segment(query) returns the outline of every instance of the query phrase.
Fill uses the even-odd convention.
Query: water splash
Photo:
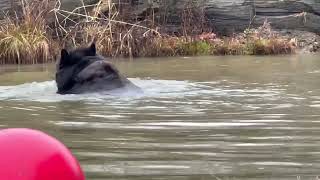
[[[57,89],[55,81],[36,82],[28,83],[23,84],[14,86],[0,86],[0,100],[24,100],[31,101],[48,102],[71,101],[102,101],[109,100],[114,98],[129,99],[138,99],[143,97],[180,96],[194,94],[198,94],[200,89],[195,83],[191,83],[187,81],[161,80],[148,80],[144,79],[132,78],[131,81],[135,84],[143,89],[143,93],[127,90],[115,90],[102,93],[95,93],[76,95],[60,95],[56,93]]]
[[[129,102],[136,100],[143,99],[144,101],[156,98],[160,101],[159,97],[163,99],[170,98],[192,98],[201,96],[202,100],[197,103],[202,104],[210,104],[219,100],[218,99],[222,97],[229,99],[229,98],[233,98],[232,102],[219,102],[222,103],[228,103],[231,105],[237,104],[237,99],[245,97],[248,97],[247,100],[261,98],[273,100],[276,100],[283,95],[282,89],[275,89],[274,87],[266,88],[265,87],[259,88],[243,89],[239,84],[234,84],[231,82],[226,83],[225,81],[209,82],[194,82],[188,81],[166,80],[143,79],[135,78],[129,79],[135,84],[141,88],[143,92],[130,91],[130,89],[120,89],[106,92],[74,95],[60,95],[56,93],[57,90],[55,81],[35,82],[12,86],[0,86],[0,100],[22,100],[26,101],[49,102],[72,101],[98,102],[114,102],[113,100]]]

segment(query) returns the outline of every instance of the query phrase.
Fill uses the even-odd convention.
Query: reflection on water
[[[246,179],[250,178],[267,179],[307,179],[315,179],[320,173],[320,95],[319,91],[320,63],[318,56],[288,57],[211,57],[160,59],[141,59],[129,62],[115,61],[116,65],[136,84],[145,91],[139,94],[127,92],[100,93],[81,95],[57,95],[53,75],[54,70],[52,65],[38,68],[28,66],[14,67],[1,67],[0,84],[0,127],[28,127],[42,130],[58,138],[68,146],[81,162],[88,179],[100,180],[105,179],[175,179]]]

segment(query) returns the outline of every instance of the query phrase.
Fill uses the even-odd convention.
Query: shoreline
[[[85,45],[95,41],[97,45],[98,52],[102,55],[108,57],[132,58],[141,57],[161,57],[184,56],[251,55],[271,55],[320,52],[320,36],[315,33],[297,30],[277,29],[273,29],[271,24],[266,20],[260,27],[252,28],[248,28],[242,32],[232,34],[229,36],[220,36],[213,31],[203,22],[197,22],[191,14],[184,16],[185,21],[181,23],[181,30],[179,34],[169,34],[164,30],[165,26],[153,19],[149,19],[142,21],[130,21],[124,18],[125,14],[115,7],[111,10],[107,12],[101,10],[101,4],[95,6],[83,14],[74,11],[70,12],[53,7],[40,2],[33,2],[23,5],[20,19],[8,15],[1,21],[0,36],[0,64],[38,64],[55,61],[59,56],[60,51],[63,47],[69,49]],[[57,17],[61,12],[68,14],[62,20]],[[47,17],[52,17],[54,12],[56,18],[54,22]]]

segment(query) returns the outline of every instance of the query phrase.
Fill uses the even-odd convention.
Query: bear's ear
[[[96,45],[94,42],[90,45],[89,50],[89,54],[92,56],[96,56]]]
[[[69,62],[67,62],[69,58],[69,54],[67,50],[66,49],[62,49],[61,51],[60,66],[63,65],[67,64]]]
[[[67,50],[66,49],[62,49],[61,52],[61,58],[66,58],[69,54]]]

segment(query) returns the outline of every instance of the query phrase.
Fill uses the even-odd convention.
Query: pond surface
[[[42,130],[61,140],[74,154],[79,160],[89,180],[117,179],[122,180],[146,180],[155,179],[172,180],[193,179],[316,179],[320,172],[320,55],[298,56],[264,57],[245,57],[241,56],[227,57],[168,58],[138,59],[131,61],[115,61],[116,66],[136,84],[144,89],[144,94],[125,93],[117,94],[57,95],[54,80],[54,65],[24,66],[0,66],[0,128],[24,127]]]

